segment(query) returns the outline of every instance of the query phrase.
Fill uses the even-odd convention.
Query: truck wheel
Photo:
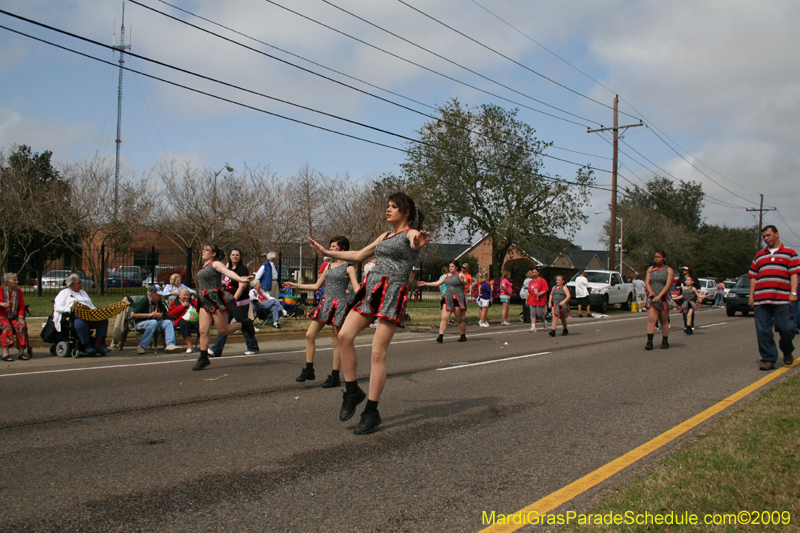
[[[735,309],[729,305],[730,306],[726,306],[726,313],[728,317],[732,317],[735,316]]]
[[[605,295],[601,303],[600,310],[601,313],[606,314],[608,310],[609,301],[608,296],[609,295]]]
[[[623,304],[622,307],[623,310],[629,311],[631,310],[632,298],[633,300],[632,294],[629,294],[626,303]]]

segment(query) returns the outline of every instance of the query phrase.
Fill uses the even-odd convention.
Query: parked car
[[[712,304],[716,296],[717,290],[716,286],[717,284],[717,280],[712,278],[698,278],[698,287],[696,287],[698,290],[704,297],[703,303]]]
[[[60,289],[64,287],[66,278],[72,274],[73,272],[69,270],[53,270],[46,273],[42,278],[42,289]],[[85,290],[93,288],[95,284],[93,279],[86,276],[82,270],[78,270],[74,273],[79,276],[82,281],[83,289]]]
[[[748,316],[752,308],[748,305],[750,289],[750,280],[747,274],[740,276],[734,287],[730,289],[726,298],[725,304],[727,316],[733,317],[737,311],[742,313],[743,316]]]
[[[107,279],[106,286],[109,287],[141,287],[144,280],[147,275],[147,270],[137,266],[121,266],[112,270]]]
[[[602,313],[606,313],[609,305],[621,304],[623,309],[630,309],[634,296],[633,283],[623,283],[622,278],[618,272],[597,270],[586,270],[585,275],[589,283],[589,291],[590,305]],[[575,296],[575,283],[578,273],[566,284],[571,293]]]
[[[147,276],[143,281],[142,286],[146,287],[155,283],[162,285],[169,283],[169,275],[175,272],[184,271],[186,267],[169,265],[159,265],[154,268],[154,273]],[[166,270],[168,273],[162,275]]]

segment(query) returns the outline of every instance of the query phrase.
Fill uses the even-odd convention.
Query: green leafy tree
[[[590,169],[579,169],[572,183],[558,179],[549,179],[543,175],[542,155],[549,144],[536,139],[533,128],[517,119],[517,110],[510,111],[495,105],[484,105],[473,108],[462,106],[455,98],[439,110],[439,119],[425,124],[418,132],[418,142],[410,144],[407,161],[401,165],[406,184],[423,195],[419,203],[427,208],[427,215],[440,222],[444,234],[454,235],[468,233],[473,237],[486,234],[492,241],[493,264],[501,265],[510,247],[518,242],[536,243],[552,235],[572,237],[587,219],[581,210],[589,201],[589,187],[594,180]]]
[[[754,242],[755,227],[733,227],[710,225],[703,225],[698,233],[697,250],[695,254],[694,269],[698,276],[721,278],[735,278],[747,272],[753,258],[758,250]]]
[[[659,213],[684,228],[693,231],[699,230],[702,222],[702,213],[704,192],[700,183],[679,180],[677,186],[674,181],[663,177],[656,176],[642,188],[636,186],[626,191],[627,200]]]

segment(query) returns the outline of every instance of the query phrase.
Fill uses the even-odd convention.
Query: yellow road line
[[[792,367],[784,366],[745,388],[737,392],[697,415],[670,429],[646,443],[564,487],[513,514],[520,513],[523,517],[533,512],[541,516],[555,509],[589,489],[602,482],[649,454],[687,432],[783,374]],[[495,524],[484,529],[479,533],[508,533],[518,530],[525,525],[524,521],[520,524]]]

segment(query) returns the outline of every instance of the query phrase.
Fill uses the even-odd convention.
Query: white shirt
[[[575,284],[576,294],[576,298],[583,298],[589,295],[589,284],[588,279],[584,276],[580,276],[576,278]]]
[[[278,277],[278,272],[275,264],[270,261],[266,262],[271,266],[272,270],[272,279],[277,281]],[[255,279],[260,279],[264,273],[265,269],[265,265],[263,263],[255,274]]]
[[[636,294],[645,294],[646,292],[646,286],[644,281],[640,279],[634,279],[633,282],[634,290]]]
[[[71,311],[72,306],[76,301],[91,309],[96,309],[87,293],[83,290],[76,292],[67,287],[60,292],[56,297],[54,303],[53,321],[56,331],[60,332],[62,315]]]
[[[163,296],[167,297],[173,295],[173,293],[178,293],[182,289],[186,288],[192,294],[197,294],[196,291],[181,283],[178,287],[174,286],[170,284],[167,284],[162,291],[158,292]]]
[[[258,291],[254,288],[250,290],[250,301],[268,301],[274,299],[268,292],[262,289]]]

